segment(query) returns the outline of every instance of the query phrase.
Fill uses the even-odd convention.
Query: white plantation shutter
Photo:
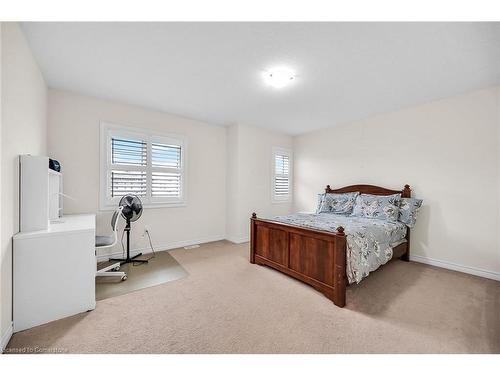
[[[102,145],[103,149],[103,155],[108,155],[101,163],[102,178],[101,182],[102,198],[101,203],[103,207],[115,206],[119,199],[126,194],[134,194],[140,197],[144,204],[174,204],[183,203],[184,196],[183,192],[184,184],[184,169],[185,151],[183,138],[160,137],[136,130],[132,131],[112,125],[104,124],[100,127],[102,136],[105,141]]]
[[[152,143],[152,197],[180,197],[181,195],[182,178],[181,163],[181,146],[177,145],[172,145],[157,143]]]
[[[278,149],[273,152],[273,196],[274,200],[289,200],[291,196],[291,153],[286,150],[280,150]]]
[[[147,177],[146,173],[147,159],[147,142],[140,140],[128,139],[116,137],[111,137],[111,157],[112,169],[110,172],[110,193],[111,197],[120,197],[128,193],[137,195],[140,197],[145,197],[147,192]]]
[[[181,177],[180,173],[172,173],[152,172],[152,197],[179,197],[181,193]]]
[[[145,197],[147,192],[147,179],[146,172],[136,171],[128,171],[113,170],[111,173],[111,197],[120,197],[126,194],[134,194],[140,197]]]
[[[160,167],[181,168],[181,146],[177,145],[169,145],[157,143],[152,143],[152,163],[153,167]]]
[[[276,197],[284,196],[288,196],[289,192],[289,159],[288,155],[275,154],[275,172],[274,193]]]
[[[147,146],[146,142],[142,140],[138,140],[118,138],[111,138],[112,156],[112,164],[131,165],[142,166],[146,166],[147,160]]]

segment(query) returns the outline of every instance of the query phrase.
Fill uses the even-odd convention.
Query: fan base
[[[124,259],[113,258],[109,259],[109,261],[113,261],[120,262],[120,265],[128,263],[148,263],[148,260],[135,259],[138,257],[142,255],[142,252],[131,257],[128,257]]]

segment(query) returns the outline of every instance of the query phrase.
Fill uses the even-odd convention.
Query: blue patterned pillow
[[[416,222],[417,215],[419,210],[422,205],[423,201],[422,199],[408,198],[402,198],[400,204],[399,220],[405,224],[410,228],[413,228]]]
[[[318,195],[318,206],[317,213],[323,213],[325,212],[337,214],[349,214],[352,212],[356,198],[359,194],[357,191],[352,193],[327,193]]]
[[[397,194],[385,196],[366,194],[361,194],[356,199],[352,215],[354,216],[379,219],[394,222],[398,221],[399,211],[399,206],[401,198],[401,194]]]

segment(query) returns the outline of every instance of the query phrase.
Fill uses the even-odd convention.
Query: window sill
[[[154,209],[169,208],[186,207],[188,203],[184,202],[177,202],[173,203],[147,203],[143,204],[143,208],[148,209]],[[102,206],[98,209],[101,211],[114,211],[118,208],[118,204],[115,205],[110,205]]]
[[[271,203],[274,204],[275,204],[292,203],[292,199],[290,197],[289,199],[277,200],[273,199]]]

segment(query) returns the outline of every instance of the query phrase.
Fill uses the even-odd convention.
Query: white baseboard
[[[496,272],[473,267],[461,265],[454,263],[430,258],[417,255],[410,255],[410,260],[413,261],[448,269],[461,272],[478,276],[499,281],[500,281],[500,272]]]
[[[2,335],[0,343],[0,353],[3,353],[7,346],[12,336],[13,332],[13,322],[11,322],[6,332]]]
[[[246,243],[244,242],[249,242],[249,237],[233,237],[230,236],[226,237],[226,239],[231,242],[237,244]]]
[[[225,235],[217,235],[215,236],[210,236],[192,240],[180,241],[172,242],[164,244],[158,244],[154,245],[156,251],[161,251],[170,250],[178,248],[211,242],[225,239]],[[104,261],[110,258],[118,258],[122,257],[122,251],[112,252],[114,253],[104,254],[100,254],[96,257],[98,261]],[[150,247],[148,246],[147,247],[132,249],[130,252],[132,256],[140,252],[147,254],[152,252]]]

